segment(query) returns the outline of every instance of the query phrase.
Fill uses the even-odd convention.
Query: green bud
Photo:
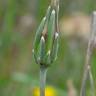
[[[58,23],[57,25],[58,21],[58,15],[57,17],[58,12],[56,11],[59,11],[59,6],[56,10],[55,6],[56,7],[54,4],[54,6],[50,5],[52,6],[49,6],[47,10],[46,15],[41,22],[41,23],[38,28],[36,34],[34,44],[34,48],[33,53],[36,63],[41,64],[43,64],[45,66],[50,66],[51,63],[55,60],[56,60],[57,56],[58,48],[58,29],[57,31],[58,27]],[[55,0],[54,3],[55,4]]]
[[[48,30],[46,44],[46,50],[48,53],[48,50],[51,50],[53,42],[53,40],[55,29],[55,10],[52,10],[52,11],[48,25]]]

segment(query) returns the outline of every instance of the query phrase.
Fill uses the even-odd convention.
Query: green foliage
[[[34,16],[37,21],[36,24],[40,22],[42,17],[45,13],[50,0],[33,0],[31,2],[36,1],[36,4],[32,3],[29,2],[32,0],[4,0],[0,0],[0,96],[28,96],[28,93],[31,88],[29,87],[32,85],[37,86],[39,85],[38,76],[38,65],[36,65],[33,58],[32,57],[32,53],[31,51],[33,47],[33,42],[35,31],[37,34],[35,27],[37,27],[37,25],[33,28],[35,29],[30,32],[30,34],[28,28],[26,31],[27,34],[24,36],[25,33],[18,31],[17,27],[21,17],[29,14],[33,14],[30,16]],[[54,85],[56,86],[56,90],[61,94],[57,96],[66,96],[66,92],[67,86],[66,84],[67,80],[71,78],[73,80],[74,84],[79,91],[82,77],[83,66],[86,52],[86,44],[83,44],[78,41],[75,49],[71,49],[70,45],[69,47],[70,40],[66,39],[67,38],[62,36],[60,37],[58,57],[56,61],[49,70],[47,80],[49,85]],[[76,0],[71,0],[73,1],[67,0],[60,0],[60,12],[59,16],[62,17],[68,13],[70,13],[70,9],[69,7],[75,2],[78,7],[78,4]],[[83,4],[83,10],[81,11],[88,13],[88,14],[92,12],[92,11],[96,9],[96,0],[83,0],[85,1],[80,0],[81,4]],[[58,50],[58,38],[55,38],[54,43],[54,48],[52,45],[51,56],[50,58],[50,51],[47,51],[44,60],[48,62],[49,63],[51,57],[54,61],[53,57],[57,57],[57,52],[54,50]],[[92,69],[93,77],[95,81],[95,86],[96,84],[96,53],[94,49],[94,54],[92,60]],[[52,9],[49,8],[49,11],[45,14],[49,14],[46,18],[50,18],[50,16]],[[37,37],[38,42],[36,46],[40,47],[41,34],[39,40]],[[13,74],[14,71],[19,72],[19,76],[15,74]],[[28,5],[29,3],[32,7],[27,7],[30,5]],[[35,8],[36,13],[34,12],[34,8]],[[22,73],[25,75],[21,76],[21,74]],[[29,76],[25,76],[26,73]],[[33,8],[33,4],[34,5],[36,6]],[[48,49],[50,49],[49,46]],[[49,19],[48,20],[49,23]]]

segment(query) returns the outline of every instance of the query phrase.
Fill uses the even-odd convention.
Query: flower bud
[[[46,14],[46,17],[42,18],[44,19],[42,20],[40,25],[38,29],[37,30],[35,39],[34,44],[34,51],[33,49],[34,56],[36,63],[40,64],[41,65],[48,66],[56,60],[58,51],[58,35],[59,37],[58,33],[55,28],[56,28],[57,21],[55,21],[59,19],[56,18],[57,13],[56,15],[56,10],[53,8],[52,10],[52,6],[49,6]]]

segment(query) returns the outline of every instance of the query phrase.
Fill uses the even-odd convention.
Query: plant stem
[[[87,79],[90,74],[89,73],[90,70],[88,69],[91,68],[91,59],[93,51],[94,46],[95,42],[94,44],[96,33],[96,12],[93,12],[92,17],[92,24],[91,28],[92,26],[91,30],[91,34],[88,45],[86,57],[85,61],[84,72],[82,83],[81,88],[80,96],[85,96],[86,94],[85,95],[86,83]],[[93,84],[94,83],[89,82],[91,83],[89,84]],[[93,80],[91,81],[93,82]],[[92,86],[93,85],[91,85],[91,86]],[[93,89],[93,91],[94,91],[94,90]],[[93,94],[93,96],[94,96],[94,95]]]
[[[95,96],[95,95],[94,82],[93,78],[90,68],[89,71],[89,77],[91,88],[90,92],[91,90],[91,96]]]
[[[91,63],[91,59],[92,51],[91,52],[92,47],[90,41],[89,42],[87,52],[86,59],[85,63],[84,72],[82,83],[81,89],[80,96],[85,96],[86,95],[85,92],[86,86],[86,82],[88,77],[89,69]]]
[[[46,78],[47,68],[42,65],[40,67],[40,96],[45,96],[45,90],[46,82]]]

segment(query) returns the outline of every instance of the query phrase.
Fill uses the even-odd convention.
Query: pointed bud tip
[[[48,9],[50,9],[52,7],[49,5]]]
[[[46,20],[46,17],[44,17],[43,20]]]
[[[50,49],[47,53],[47,55],[50,55],[51,52]]]
[[[44,43],[45,41],[44,36],[42,36],[41,39]]]
[[[56,39],[59,35],[56,31],[55,36]]]
[[[55,10],[53,8],[52,13],[53,14],[55,14]]]
[[[50,54],[51,53],[49,49],[48,54]]]

